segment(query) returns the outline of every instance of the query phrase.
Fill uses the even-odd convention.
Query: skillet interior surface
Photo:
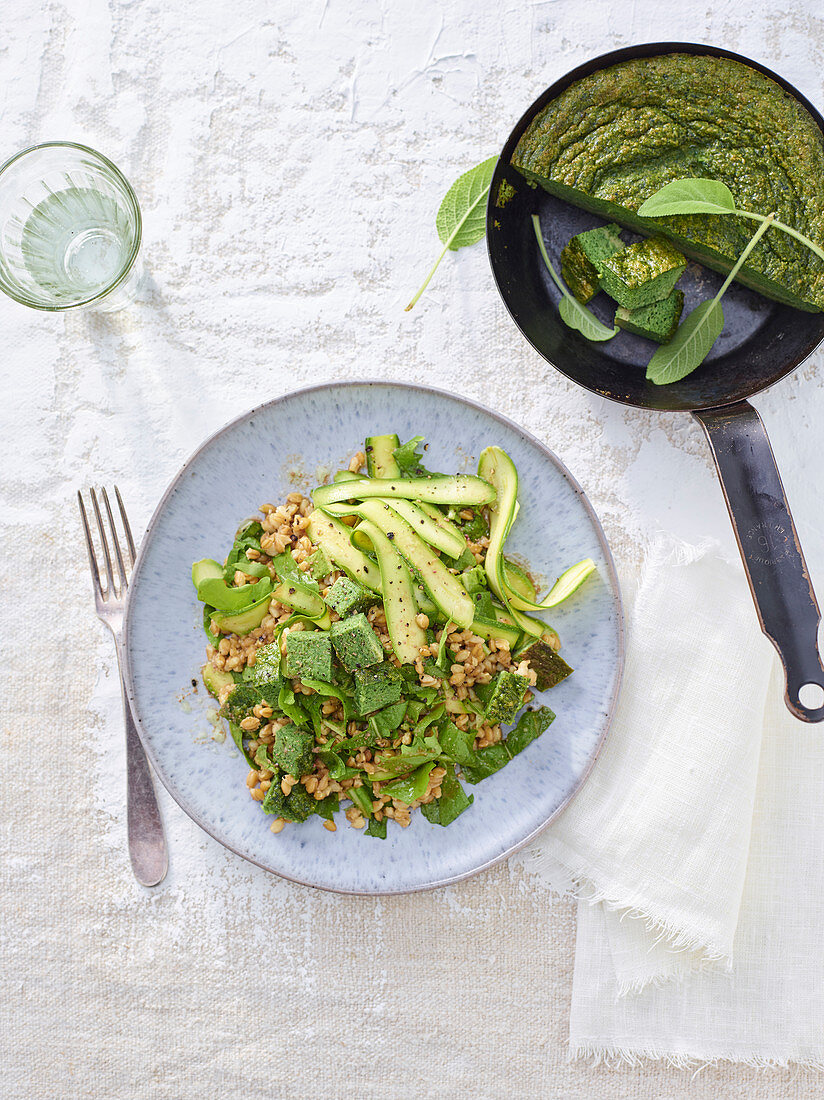
[[[559,271],[561,250],[573,235],[605,222],[601,219],[529,185],[509,163],[516,145],[534,116],[573,82],[593,72],[632,58],[677,52],[730,57],[764,73],[799,100],[824,132],[824,121],[814,107],[781,77],[745,57],[712,47],[686,43],[658,43],[632,47],[606,54],[577,68],[546,90],[525,113],[506,142],[493,177],[487,213],[487,242],[494,277],[507,309],[527,339],[551,364],[574,381],[603,396],[626,404],[662,410],[700,410],[739,402],[776,382],[802,362],[824,337],[824,314],[804,312],[768,299],[735,282],[723,297],[725,328],[701,367],[679,383],[661,387],[646,381],[645,370],[656,344],[624,331],[608,342],[593,343],[565,325],[558,314],[559,293],[545,268],[535,240],[531,216],[538,213],[549,257]],[[685,293],[684,316],[701,301],[714,296],[724,277],[692,261],[678,284]],[[589,305],[603,322],[610,324],[616,305],[602,292]],[[497,201],[503,181],[516,192],[503,205]],[[628,242],[641,237],[625,230],[623,236]]]

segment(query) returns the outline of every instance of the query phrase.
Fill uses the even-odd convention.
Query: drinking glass
[[[137,199],[130,184],[112,162],[94,150],[73,142],[48,142],[22,150],[0,167],[0,289],[18,302],[41,310],[54,311],[92,307],[106,312],[122,308],[133,299],[142,276],[138,259],[143,229]]]

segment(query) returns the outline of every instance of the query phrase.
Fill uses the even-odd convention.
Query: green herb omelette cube
[[[633,310],[668,297],[686,267],[685,257],[668,241],[659,237],[652,237],[633,244],[605,260],[601,266],[601,287],[620,305]]]
[[[524,699],[529,686],[529,680],[520,674],[505,670],[500,672],[486,685],[477,685],[475,691],[485,704],[484,720],[491,724],[511,722],[524,703]]]
[[[332,673],[332,647],[329,635],[324,631],[312,630],[310,631],[290,631],[286,636],[286,663],[285,672],[288,677],[329,681]]]
[[[319,803],[310,795],[306,791],[302,785],[296,785],[288,796],[283,795],[279,782],[273,781],[263,800],[262,807],[265,813],[279,816],[290,822],[302,822],[317,811]]]
[[[561,271],[563,279],[570,291],[582,304],[586,304],[601,288],[600,273],[602,263],[626,247],[620,237],[620,227],[614,223],[575,235],[561,252]]]
[[[346,670],[352,672],[359,669],[378,664],[383,661],[384,653],[382,644],[363,613],[359,613],[333,623],[329,635],[336,654]]]
[[[280,669],[281,654],[278,642],[272,642],[257,650],[254,665],[247,665],[243,672],[243,679],[254,684],[270,684],[281,680]]]
[[[314,745],[314,733],[300,729],[291,722],[276,731],[274,741],[269,750],[269,755],[276,769],[297,778],[311,771],[314,764],[312,749]]]
[[[377,595],[345,575],[336,580],[324,598],[327,605],[338,613],[341,618],[360,612],[364,612],[378,601]]]
[[[662,344],[669,342],[677,330],[683,308],[684,298],[683,290],[674,289],[667,298],[633,310],[622,307],[618,308],[615,315],[615,324],[627,331]]]
[[[527,660],[537,677],[536,686],[537,690],[542,692],[553,688],[574,671],[561,656],[557,653],[544,640],[535,640],[525,648],[519,651],[517,655],[517,661]]]
[[[402,694],[403,677],[399,670],[387,662],[370,667],[356,669],[354,676],[354,694],[355,704],[360,714],[365,715],[398,702]]]

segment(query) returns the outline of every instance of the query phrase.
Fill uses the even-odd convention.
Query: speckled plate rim
[[[122,652],[123,672],[129,704],[139,736],[154,771],[178,806],[209,836],[239,857],[269,873],[299,885],[333,893],[356,896],[389,896],[415,893],[447,886],[468,879],[501,863],[530,843],[558,818],[585,783],[602,749],[611,725],[622,684],[625,660],[625,621],[620,587],[611,550],[599,519],[584,490],[562,461],[549,448],[515,422],[477,401],[440,388],[380,379],[356,379],[318,384],[294,390],[262,403],[234,418],[203,441],[185,461],[164,492],[143,535],[128,589],[124,619]],[[419,392],[462,403],[504,425],[537,450],[552,463],[574,491],[588,515],[601,547],[608,568],[610,589],[616,616],[617,646],[615,679],[600,737],[579,779],[563,802],[538,826],[522,839],[494,857],[458,874],[400,889],[346,889],[317,884],[274,869],[241,851],[221,837],[166,776],[143,729],[141,716],[137,710],[129,641],[133,592],[138,590],[143,563],[157,523],[168,501],[190,466],[206,448],[237,425],[260,413],[300,396],[332,389],[348,389],[358,387],[377,387]]]

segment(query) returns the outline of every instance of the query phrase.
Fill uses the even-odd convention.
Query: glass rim
[[[142,218],[139,203],[133,187],[118,167],[108,157],[94,149],[81,143],[63,140],[38,143],[20,150],[5,161],[0,167],[0,178],[13,165],[27,155],[47,148],[65,148],[79,150],[94,157],[110,170],[122,185],[132,206],[136,222],[135,239],[126,262],[118,275],[106,288],[87,298],[66,304],[44,305],[22,296],[11,289],[0,278],[0,289],[10,298],[26,306],[48,312],[63,312],[84,307],[99,301],[109,295],[126,280],[132,269],[139,253],[142,240]]]

